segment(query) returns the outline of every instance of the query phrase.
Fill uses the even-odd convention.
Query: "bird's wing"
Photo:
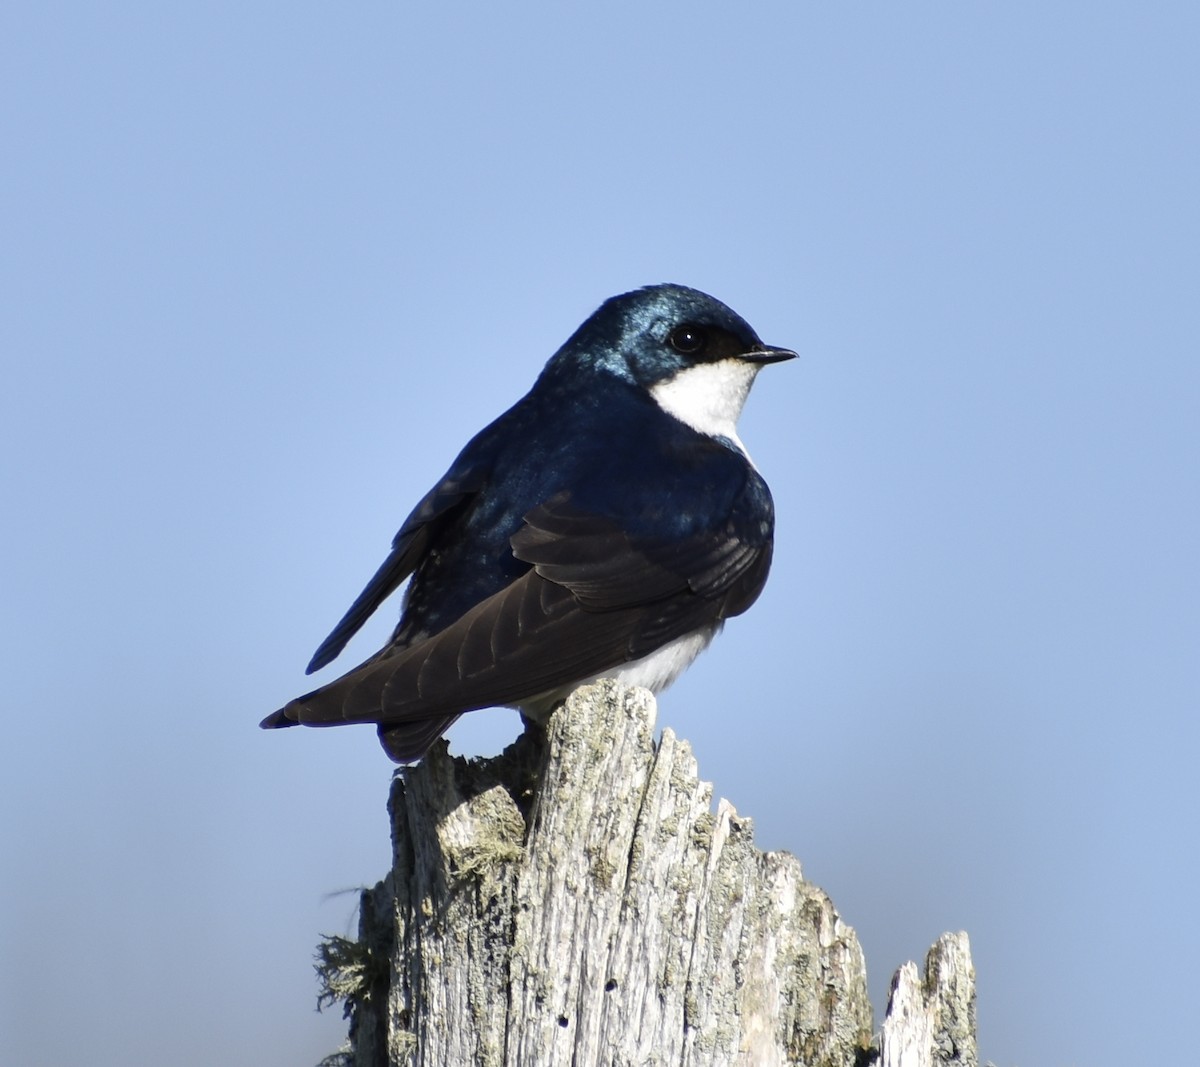
[[[757,520],[749,527],[737,510],[722,522],[669,542],[637,539],[611,518],[576,511],[563,494],[531,511],[511,541],[514,555],[532,569],[436,634],[405,649],[388,648],[338,680],[290,703],[263,725],[376,722],[389,729],[484,707],[517,704],[647,655],[675,639],[746,610],[765,583],[771,555],[771,525]]]
[[[486,470],[482,464],[467,462],[459,461],[419,503],[396,534],[389,555],[345,614],[314,654],[306,670],[309,675],[330,663],[378,607],[412,572],[424,555],[432,538],[465,507],[486,482]]]

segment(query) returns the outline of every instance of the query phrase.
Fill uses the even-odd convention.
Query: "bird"
[[[329,665],[377,608],[408,578],[399,621],[385,647],[337,679],[291,701],[262,721],[262,728],[375,723],[383,749],[396,764],[418,761],[461,714],[486,707],[512,706],[537,723],[582,683],[609,677],[659,693],[683,672],[730,618],[746,612],[765,587],[773,553],[774,507],[770,491],[737,434],[736,423],[758,372],[766,365],[796,358],[794,350],[764,344],[746,321],[719,300],[687,286],[660,283],[607,299],[551,357],[527,394],[472,439],[401,525],[386,559],[313,656],[306,674]]]

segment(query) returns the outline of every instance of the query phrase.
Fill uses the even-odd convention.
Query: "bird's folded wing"
[[[423,556],[436,533],[462,509],[484,484],[483,470],[469,466],[462,469],[452,469],[420,502],[395,536],[390,554],[313,656],[305,672],[311,674],[330,663],[379,606],[409,575]]]
[[[338,680],[289,704],[272,718],[304,723],[367,722],[394,724],[496,705],[516,704],[649,654],[670,641],[745,610],[765,582],[771,551],[769,534],[751,544],[730,524],[667,543],[634,540],[615,521],[574,511],[560,499],[535,509],[512,539],[513,553],[532,569],[501,591],[482,601],[446,629],[408,648],[385,650]]]

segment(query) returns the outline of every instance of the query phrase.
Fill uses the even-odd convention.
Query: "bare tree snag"
[[[395,864],[385,881],[363,895],[360,941],[348,943],[353,962],[322,969],[329,989],[331,968],[354,988],[339,991],[352,1018],[349,1061],[360,1067],[510,1067],[686,1065],[861,1067],[884,1054],[890,1067],[974,1066],[973,983],[965,935],[941,939],[930,954],[924,983],[910,963],[900,970],[881,1049],[874,1048],[864,960],[856,938],[821,890],[806,882],[793,855],[754,848],[751,823],[723,799],[712,812],[712,785],[700,781],[690,747],[668,730],[653,744],[654,700],[648,692],[605,681],[577,690],[543,732],[532,727],[501,756],[486,761],[450,758],[443,743],[394,782],[390,803]],[[935,1057],[944,1044],[957,1058]],[[911,1016],[919,1038],[908,1038]]]
[[[895,974],[880,1038],[880,1067],[974,1067],[977,1063],[974,972],[966,933],[943,934],[926,955],[924,979],[919,977],[915,963],[907,962]]]

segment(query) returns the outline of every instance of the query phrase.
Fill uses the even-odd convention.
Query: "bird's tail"
[[[457,719],[459,714],[416,720],[395,725],[379,724],[378,731],[380,743],[387,755],[396,763],[409,763],[421,758]]]
[[[457,719],[460,715],[456,713],[413,720],[393,725],[379,724],[378,734],[381,745],[390,759],[397,763],[409,763],[421,758]],[[264,729],[273,729],[299,726],[294,710],[292,717],[287,714],[288,708],[296,705],[296,701],[264,718],[259,725]],[[321,723],[317,722],[308,725],[334,725],[332,722]]]
[[[294,726],[299,725],[297,721],[288,717],[285,713],[286,709],[279,709],[261,721],[260,727],[264,729],[274,729]]]

